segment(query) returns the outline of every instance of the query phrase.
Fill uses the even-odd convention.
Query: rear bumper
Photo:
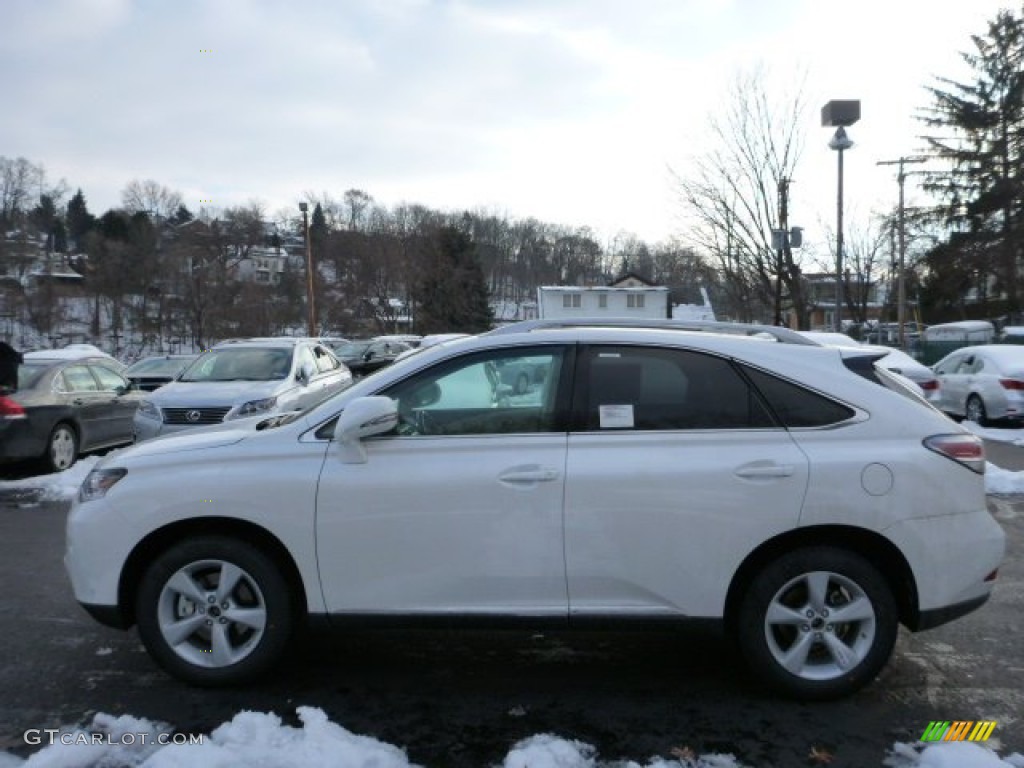
[[[96,621],[106,626],[118,629],[127,629],[132,626],[133,622],[129,620],[119,606],[113,605],[103,605],[80,603],[81,607]]]
[[[943,625],[974,611],[986,603],[990,595],[986,594],[948,607],[920,611],[916,623],[908,628],[913,631],[923,631]]]
[[[31,419],[0,420],[0,462],[6,462],[37,458],[45,453],[47,435],[36,430]]]

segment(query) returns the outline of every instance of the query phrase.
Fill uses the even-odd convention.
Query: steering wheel
[[[421,409],[416,412],[417,430],[419,435],[430,435],[439,434],[438,424],[432,413],[426,409]]]
[[[399,409],[399,422],[396,430],[398,435],[407,436],[421,436],[439,434],[438,423],[429,410],[423,409],[416,410],[410,409]]]

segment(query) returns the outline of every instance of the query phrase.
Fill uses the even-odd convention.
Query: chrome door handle
[[[498,475],[499,482],[514,484],[527,484],[541,482],[548,482],[556,480],[559,476],[559,472],[553,468],[535,467],[515,467],[507,470]]]
[[[789,477],[793,475],[796,468],[792,465],[768,465],[766,466],[747,466],[736,470],[735,475],[742,478],[760,478]]]

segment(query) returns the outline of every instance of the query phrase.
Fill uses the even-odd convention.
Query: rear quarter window
[[[747,366],[741,366],[746,374],[784,426],[788,428],[824,427],[840,423],[853,417],[856,413],[849,407],[796,384]]]

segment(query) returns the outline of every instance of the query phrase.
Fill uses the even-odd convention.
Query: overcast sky
[[[121,189],[132,179],[154,179],[180,192],[193,212],[206,201],[222,207],[258,200],[271,212],[294,205],[308,191],[340,197],[347,188],[362,188],[382,204],[413,202],[441,209],[486,208],[505,215],[593,228],[606,238],[622,230],[654,242],[680,233],[680,212],[668,168],[685,173],[689,157],[705,146],[708,117],[722,107],[725,91],[737,74],[764,65],[775,83],[803,87],[807,103],[805,147],[794,177],[791,223],[807,226],[811,242],[835,221],[836,154],[826,147],[833,130],[820,126],[820,106],[830,99],[861,99],[862,121],[848,130],[857,145],[846,153],[847,218],[851,221],[896,202],[895,170],[874,165],[920,149],[913,113],[929,103],[924,88],[936,76],[966,77],[959,56],[1002,7],[1017,5],[996,0],[862,0],[844,3],[815,0],[306,0],[302,3],[245,0],[4,0],[0,9],[0,156],[28,158],[83,191],[94,214],[119,204]]]

